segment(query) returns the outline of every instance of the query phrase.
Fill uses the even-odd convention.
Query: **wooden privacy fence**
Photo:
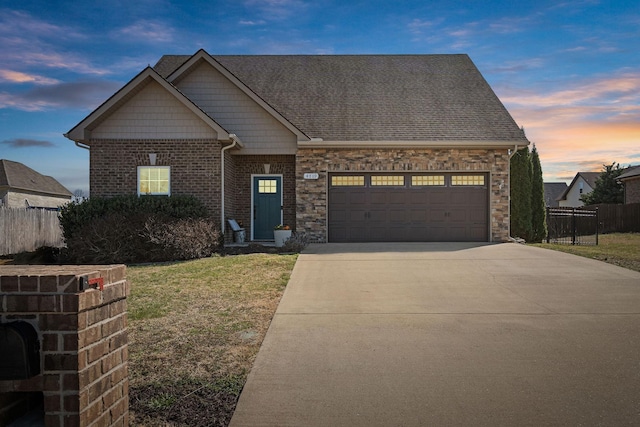
[[[599,217],[599,228],[601,233],[626,232],[640,232],[640,203],[632,204],[600,204],[587,206],[586,209],[597,209]]]
[[[32,251],[42,246],[62,247],[64,242],[60,225],[57,211],[53,211],[37,209],[0,208],[0,255],[8,255]]]

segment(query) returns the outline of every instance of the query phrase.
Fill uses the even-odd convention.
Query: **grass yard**
[[[227,426],[230,420],[238,398],[286,285],[296,260],[297,255],[252,254],[237,256],[215,257],[193,261],[165,264],[127,267],[127,276],[131,286],[131,294],[128,300],[129,322],[129,365],[131,426]]]
[[[637,271],[640,271],[640,233],[613,233],[599,236],[599,244],[595,246],[578,246],[555,244],[535,244],[535,246],[556,250],[595,259]]]

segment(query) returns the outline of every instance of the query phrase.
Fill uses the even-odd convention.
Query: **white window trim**
[[[137,178],[136,182],[137,190],[137,195],[140,196],[148,195],[155,196],[171,196],[171,166],[137,166]],[[154,169],[168,169],[169,172],[168,177],[168,189],[167,193],[140,193],[140,172],[141,168]]]

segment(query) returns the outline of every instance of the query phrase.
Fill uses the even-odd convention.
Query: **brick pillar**
[[[41,374],[26,380],[0,381],[0,392],[29,391],[42,391],[44,399],[44,418],[46,427],[103,426],[128,426],[128,363],[126,299],[129,289],[125,276],[126,266],[0,266],[0,322],[24,320],[36,327],[40,340]],[[103,286],[89,287],[92,279],[101,279]]]

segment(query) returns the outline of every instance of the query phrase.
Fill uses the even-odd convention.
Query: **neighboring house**
[[[580,207],[585,205],[580,199],[582,195],[592,192],[595,187],[595,182],[601,173],[599,172],[578,172],[569,185],[565,190],[557,199],[560,207]]]
[[[69,202],[73,194],[52,177],[43,175],[28,167],[21,163],[3,159],[0,159],[0,205],[4,207],[19,208],[41,208],[54,209]]]
[[[568,187],[565,182],[551,182],[549,183],[544,183],[544,195],[545,203],[546,207],[558,207],[559,203],[557,199],[565,192]]]
[[[530,143],[467,55],[369,55],[211,56],[202,49],[191,56],[164,55],[153,68],[147,67],[64,136],[90,151],[90,186],[91,196],[192,194],[202,200],[225,229],[229,217],[243,223],[249,240],[273,240],[273,225],[285,223],[315,242],[398,241],[506,241],[509,237],[509,155]]]
[[[640,203],[640,166],[635,166],[629,168],[616,179],[623,184],[624,188],[624,204],[636,203]]]

